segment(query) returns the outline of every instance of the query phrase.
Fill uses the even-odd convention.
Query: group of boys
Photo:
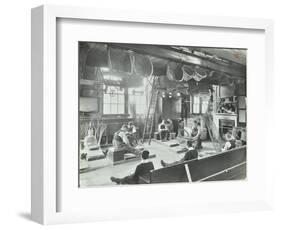
[[[111,181],[116,183],[117,184],[138,184],[140,180],[140,176],[141,177],[147,174],[152,170],[154,170],[154,167],[153,162],[149,161],[149,154],[150,154],[148,150],[144,150],[141,154],[142,158],[142,162],[137,166],[134,172],[127,176],[122,178],[110,177]],[[163,167],[167,167],[186,162],[187,161],[199,158],[198,157],[198,151],[195,149],[193,147],[192,141],[188,141],[187,144],[187,151],[182,159],[179,160],[174,162],[168,163],[161,160],[161,164]]]
[[[137,144],[136,132],[136,128],[132,122],[127,123],[129,124],[123,124],[121,128],[116,132],[115,133],[114,132],[112,144],[113,143],[114,150],[129,149],[136,147],[138,143]]]
[[[246,145],[246,140],[242,140],[241,136],[242,134],[241,130],[240,132],[239,130],[234,136],[230,130],[226,132],[225,137],[226,141],[224,146],[222,150],[223,151],[225,151],[240,147],[244,145]]]
[[[200,124],[198,121],[194,121],[194,125],[191,132],[190,137],[187,142],[187,150],[183,158],[177,161],[169,163],[162,160],[160,162],[163,167],[167,167],[172,166],[183,163],[190,160],[198,159],[198,153],[197,149],[199,149],[201,144],[200,139]],[[141,177],[147,174],[152,170],[154,170],[153,162],[149,161],[149,154],[150,154],[148,150],[145,150],[141,152],[142,161],[136,168],[133,173],[125,177],[121,178],[111,177],[111,181],[120,184],[138,184]],[[128,132],[130,136],[132,134],[130,130],[134,130],[131,125],[129,126],[123,126],[119,131],[115,133],[114,141],[119,143],[118,147],[134,148],[131,151],[135,150],[134,146],[128,137]],[[241,132],[237,132],[234,138],[231,132],[226,132],[226,142],[224,147],[222,151],[230,150],[231,149],[244,145],[243,141],[241,141]],[[167,124],[167,120],[163,120],[159,125],[159,129],[164,129],[163,125]],[[122,143],[122,146],[119,144]],[[165,129],[167,129],[166,125]]]
[[[202,148],[201,139],[201,133],[200,122],[196,120],[194,120],[192,128],[190,133],[185,132],[184,128],[184,124],[183,120],[179,120],[178,125],[178,131],[177,136],[182,137],[186,137],[187,140],[192,142],[193,146],[195,149],[199,149]],[[158,127],[158,131],[160,136],[160,140],[162,141],[166,141],[169,140],[170,133],[174,131],[173,123],[172,120],[168,119],[164,119],[159,125]]]

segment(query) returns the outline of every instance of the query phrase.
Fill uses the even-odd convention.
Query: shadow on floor
[[[18,216],[24,219],[31,221],[31,213],[26,213],[22,212],[17,214],[19,215]]]

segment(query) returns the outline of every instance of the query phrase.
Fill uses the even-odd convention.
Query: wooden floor
[[[97,160],[89,162],[89,170],[84,172],[80,173],[80,187],[102,186],[109,185],[116,185],[110,179],[111,176],[118,177],[122,177],[126,176],[134,171],[136,167],[140,162],[140,160],[128,162],[113,166],[111,162],[106,158],[105,159]],[[151,159],[156,169],[162,167],[159,161],[163,160],[166,162],[172,162],[181,159],[184,155],[184,153],[177,153],[178,147],[169,147],[169,142],[162,143],[158,141],[152,141],[150,145],[144,143],[144,148],[149,150],[151,154],[156,154],[156,157]],[[203,147],[199,152],[199,158],[206,157],[215,154],[212,143],[208,141],[205,141],[202,143]]]

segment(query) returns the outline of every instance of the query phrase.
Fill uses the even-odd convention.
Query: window
[[[193,104],[192,109],[193,111],[192,112],[196,114],[200,113],[200,97],[198,96],[193,96]]]
[[[239,96],[238,99],[238,119],[239,123],[246,123],[246,97],[242,96]]]
[[[129,98],[130,104],[133,104],[135,109],[134,113],[137,114],[144,114],[146,110],[146,99],[144,91],[140,89],[140,90],[133,89],[129,89]]]
[[[190,111],[194,114],[206,113],[208,109],[209,101],[209,97],[204,95],[195,95],[193,96],[192,105],[192,111]]]
[[[125,97],[124,88],[120,88],[119,86],[105,86],[105,91],[103,97],[103,114],[124,114],[125,110]]]
[[[208,109],[209,101],[208,99],[204,98],[202,98],[201,105],[201,113],[206,113]]]
[[[114,75],[110,75],[104,74],[103,76],[104,80],[115,81],[117,84],[117,82],[121,82],[122,80],[122,78]]]

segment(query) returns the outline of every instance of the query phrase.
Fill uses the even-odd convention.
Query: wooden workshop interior
[[[246,149],[247,143],[246,136],[247,126],[246,61],[247,49],[198,47],[113,43],[79,42],[79,145],[79,187],[112,185],[111,176],[123,177],[129,174],[142,160],[140,155],[134,154],[129,150],[119,150],[113,148],[113,141],[117,132],[126,124],[132,124],[134,128],[134,135],[138,148],[149,150],[149,159],[154,165],[154,169],[143,178],[142,184],[177,182],[186,182],[246,179]],[[187,151],[187,143],[192,131],[195,121],[200,131],[200,147],[198,147],[198,158],[169,167],[163,167],[160,161],[171,162],[180,160]],[[169,134],[163,139],[160,130],[161,122],[169,124]],[[235,141],[231,149],[225,149],[227,140],[226,135],[231,135]],[[94,145],[90,148],[89,140],[94,140]]]

